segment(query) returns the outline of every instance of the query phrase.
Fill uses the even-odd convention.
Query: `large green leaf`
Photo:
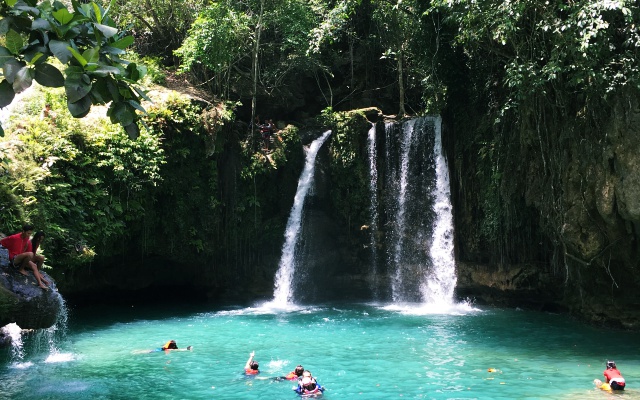
[[[93,47],[88,49],[83,52],[82,56],[86,61],[88,63],[94,64],[98,63],[100,54],[100,48],[98,47]]]
[[[109,91],[107,87],[107,79],[98,78],[94,83],[90,95],[92,96],[92,100],[93,104],[105,104],[112,100]]]
[[[1,19],[0,22],[0,35],[4,35],[9,31],[11,22],[11,18],[9,17]]]
[[[119,91],[117,82],[113,79],[108,79],[107,84],[107,88],[112,100],[115,101],[120,101],[122,97]]]
[[[60,24],[65,25],[69,23],[73,20],[74,15],[69,12],[66,8],[62,8],[52,13],[54,17]]]
[[[11,53],[16,55],[20,53],[20,51],[24,46],[24,42],[21,35],[11,28],[7,33],[5,38],[6,46]]]
[[[41,18],[38,18],[33,21],[32,25],[32,29],[34,30],[38,30],[47,31],[51,30],[51,25],[49,21],[45,19]]]
[[[72,47],[71,46],[67,46],[67,49],[71,52],[73,56],[83,67],[87,64],[87,60],[76,50]]]
[[[110,38],[114,36],[118,33],[118,29],[116,28],[101,24],[95,23],[94,25],[96,29],[98,29],[106,38]]]
[[[24,62],[20,62],[15,59],[11,59],[4,62],[3,68],[3,73],[5,78],[9,83],[13,84],[15,77],[17,73],[25,64]]]
[[[120,49],[124,49],[134,43],[134,37],[132,36],[126,36],[122,38],[115,42],[110,44],[111,47],[119,48]]]
[[[51,51],[60,62],[64,64],[68,63],[72,58],[73,56],[71,52],[68,48],[70,42],[54,40],[49,41],[49,48]]]
[[[134,122],[135,112],[127,103],[123,102],[115,102],[110,106],[111,110],[110,117],[112,122],[121,124],[123,126],[129,125]]]
[[[7,48],[0,46],[0,67],[3,67],[5,63],[6,62],[10,60],[15,60],[14,56],[13,55]]]
[[[0,108],[3,108],[9,105],[13,100],[15,96],[15,93],[11,84],[7,80],[3,80],[0,84]]]
[[[67,98],[67,106],[72,116],[76,118],[81,118],[87,115],[89,112],[92,104],[90,96],[88,95],[75,102],[71,102]]]
[[[16,93],[20,93],[30,87],[32,83],[33,77],[33,72],[30,67],[25,65],[17,71],[13,84],[13,88]]]
[[[43,46],[32,46],[23,52],[25,61],[31,64],[40,63],[46,61],[47,57],[44,53],[48,53],[48,49]]]
[[[131,140],[135,140],[138,138],[140,130],[136,122],[131,123],[131,124],[124,126],[124,128],[128,135]]]
[[[68,100],[68,103],[75,103],[88,95],[92,88],[91,80],[84,73],[83,69],[79,67],[69,67],[66,71],[67,77],[64,84]]]
[[[119,55],[127,53],[122,49],[117,48],[115,47],[107,46],[103,46],[102,48],[102,52],[106,54]]]
[[[119,68],[112,66],[101,64],[99,64],[97,69],[91,71],[92,76],[93,75],[101,76],[103,77],[112,74],[118,75],[121,74],[121,70]]]
[[[36,16],[40,14],[40,10],[38,8],[31,6],[23,5],[18,3],[14,8],[20,11],[29,13]]]
[[[102,11],[100,7],[94,2],[90,3],[93,7],[94,14],[96,18],[96,20],[100,25],[102,22]]]
[[[39,64],[35,67],[35,79],[40,85],[48,87],[61,87],[65,84],[65,79],[61,72],[57,68],[52,65],[47,63]]]

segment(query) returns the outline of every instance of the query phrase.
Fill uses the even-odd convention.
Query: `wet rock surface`
[[[63,304],[62,296],[58,293],[54,280],[45,272],[41,271],[43,276],[49,283],[49,289],[44,289],[39,286],[31,271],[26,276],[20,273],[14,268],[10,266],[0,266],[0,327],[14,322],[23,329],[47,329],[55,324]]]

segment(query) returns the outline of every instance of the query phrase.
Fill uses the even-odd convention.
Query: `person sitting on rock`
[[[31,269],[40,287],[44,289],[48,289],[45,283],[49,284],[43,278],[38,269],[38,267],[34,261],[34,256],[32,244],[30,237],[34,228],[31,224],[24,224],[22,232],[8,236],[0,240],[0,244],[9,250],[9,257],[10,261],[18,270],[18,272],[24,275],[28,275],[27,268]]]

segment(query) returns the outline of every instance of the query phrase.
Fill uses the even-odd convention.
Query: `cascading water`
[[[378,197],[377,193],[378,189],[377,156],[376,131],[376,125],[373,123],[368,133],[368,147],[370,179],[370,193],[371,197],[370,210],[370,221],[369,228],[370,236],[371,262],[371,266],[370,270],[373,281],[371,285],[375,299],[378,297],[378,279],[377,256],[377,240],[376,236],[378,229]]]
[[[24,352],[22,338],[22,330],[19,326],[14,323],[12,323],[0,328],[2,336],[6,337],[10,341],[11,349],[11,358],[14,360],[22,360],[24,356]]]
[[[430,254],[432,262],[432,270],[428,277],[426,284],[422,288],[423,299],[426,303],[447,305],[451,303],[455,287],[457,281],[453,248],[453,228],[452,205],[450,199],[450,186],[448,166],[442,151],[441,124],[441,118],[437,117],[434,121],[435,136],[434,153],[436,168],[436,181],[434,210],[436,215],[436,220],[432,237],[432,245],[430,249]]]
[[[71,353],[62,353],[59,348],[59,344],[64,341],[67,331],[68,325],[68,310],[65,302],[59,292],[55,291],[57,298],[56,300],[60,302],[60,309],[55,324],[47,329],[24,330],[15,323],[9,324],[0,329],[0,336],[7,338],[11,345],[11,359],[16,365],[27,366],[20,363],[25,357],[26,353],[34,351],[37,352],[46,352],[50,353],[45,362],[54,362],[67,361],[72,358]]]
[[[307,150],[306,155],[305,165],[299,179],[298,186],[294,199],[294,203],[288,220],[285,232],[285,241],[282,248],[282,253],[275,279],[275,283],[273,305],[278,306],[285,306],[293,300],[292,284],[296,266],[296,250],[302,225],[302,213],[306,196],[313,184],[315,172],[315,160],[319,150],[330,135],[332,131],[326,131],[323,135],[313,141]]]
[[[456,281],[453,245],[452,209],[449,198],[448,169],[441,150],[440,125],[442,120],[438,117],[423,117],[400,123],[385,123],[386,142],[385,163],[385,200],[387,240],[389,244],[387,257],[392,280],[392,301],[397,302],[414,302],[451,304]]]

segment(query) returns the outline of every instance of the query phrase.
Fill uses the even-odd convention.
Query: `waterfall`
[[[369,187],[371,199],[370,208],[370,219],[369,230],[370,234],[371,264],[370,273],[373,279],[371,286],[374,294],[374,298],[378,298],[378,277],[377,254],[377,240],[376,236],[378,229],[378,197],[377,193],[378,189],[377,156],[376,133],[376,125],[373,123],[368,133],[368,148],[370,179]]]
[[[12,360],[22,360],[24,357],[24,352],[22,338],[22,330],[16,323],[12,323],[0,328],[2,336],[7,338],[10,342],[11,346],[11,356]]]
[[[451,304],[456,281],[453,253],[453,228],[447,165],[442,153],[440,131],[441,118],[437,117],[423,117],[400,123],[385,123],[386,144],[385,161],[385,196],[386,226],[388,247],[387,260],[391,277],[392,301],[397,302],[414,302]]]
[[[457,281],[453,248],[453,225],[452,206],[450,198],[450,186],[448,166],[442,151],[441,126],[441,120],[438,116],[434,121],[435,134],[434,155],[436,167],[436,181],[434,210],[436,215],[436,220],[432,237],[432,245],[430,249],[430,254],[432,261],[432,271],[422,288],[423,300],[428,303],[437,304],[451,304],[455,287]]]
[[[306,151],[306,158],[305,165],[299,179],[297,190],[294,199],[294,203],[292,207],[285,231],[285,241],[282,248],[282,253],[275,279],[274,297],[273,302],[276,305],[286,305],[292,301],[292,287],[293,279],[296,267],[296,248],[299,239],[299,235],[302,225],[302,213],[306,196],[313,184],[315,169],[315,160],[319,150],[332,132],[327,130],[323,135],[313,141]]]

